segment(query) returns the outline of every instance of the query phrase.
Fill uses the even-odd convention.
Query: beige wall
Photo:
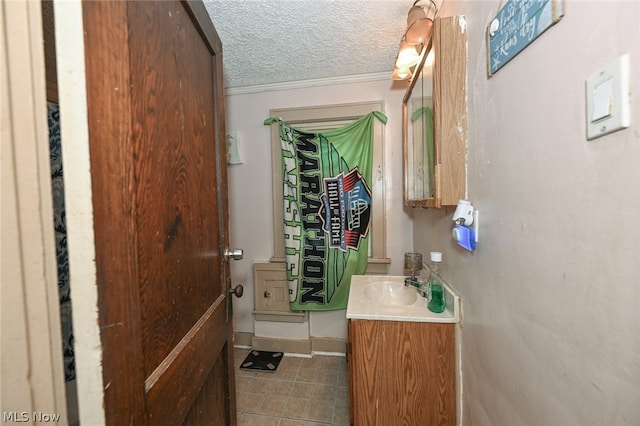
[[[464,302],[463,359],[464,425],[640,425],[640,234],[637,227],[640,198],[640,3],[636,1],[568,2],[565,17],[489,80],[487,76],[484,33],[500,2],[476,1],[449,5],[447,13],[466,13],[469,43],[468,110],[469,131],[468,154],[468,196],[480,212],[479,250],[472,255],[457,246],[450,237],[452,210],[416,210],[414,214],[414,246],[417,251],[443,250],[446,280],[458,290]],[[626,52],[631,56],[632,127],[590,142],[585,139],[585,78]]]

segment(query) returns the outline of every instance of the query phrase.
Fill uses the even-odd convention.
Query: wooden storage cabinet
[[[365,320],[350,319],[348,325],[348,356],[351,424],[358,426],[414,425],[418,426],[441,425],[455,425],[456,420],[455,389],[455,324]]]
[[[254,287],[254,304],[255,308],[253,312],[255,316],[256,321],[269,321],[282,322],[301,323],[308,319],[306,312],[294,311],[290,311],[289,300],[289,294],[288,283],[286,275],[286,267],[285,263],[270,263],[254,263],[253,267]]]
[[[467,71],[467,52],[466,19],[463,15],[435,19],[431,47],[434,53],[434,61],[432,71],[424,68],[424,59],[414,71],[414,77],[403,99],[404,200],[406,206],[427,208],[457,205],[458,200],[465,198],[466,184],[467,125],[467,87],[466,83]],[[430,161],[424,154],[429,150],[421,145],[426,143],[426,135],[415,133],[413,118],[416,111],[414,102],[422,100],[418,108],[430,106],[423,101],[432,95],[434,127],[434,135],[433,157]],[[431,179],[424,180],[433,173],[431,185],[433,190],[432,194],[425,193]]]

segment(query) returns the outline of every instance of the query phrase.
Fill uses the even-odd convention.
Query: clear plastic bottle
[[[435,313],[440,313],[444,311],[446,307],[444,296],[444,288],[442,279],[440,276],[442,265],[442,252],[431,252],[430,257],[431,262],[430,265],[430,273],[427,282],[426,297],[428,302],[427,306],[429,310]]]
[[[435,280],[438,274],[439,266],[442,260],[442,256],[440,252],[431,252],[430,255],[429,270],[429,274],[425,278],[421,280],[420,294],[425,297],[428,303],[431,299],[431,295],[429,287],[429,283],[433,280]],[[434,276],[432,279],[432,274]]]

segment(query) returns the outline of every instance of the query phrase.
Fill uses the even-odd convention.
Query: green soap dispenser
[[[444,296],[444,287],[442,279],[439,274],[442,272],[442,252],[430,252],[430,271],[427,283],[427,298],[428,302],[427,306],[430,311],[436,313],[440,313],[444,311],[446,307],[446,304]]]

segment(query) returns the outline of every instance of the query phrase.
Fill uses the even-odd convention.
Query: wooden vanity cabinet
[[[350,319],[348,325],[348,350],[347,357],[349,372],[350,406],[351,424],[356,426],[421,425],[456,425],[455,368],[455,324],[447,323],[405,322]]]

